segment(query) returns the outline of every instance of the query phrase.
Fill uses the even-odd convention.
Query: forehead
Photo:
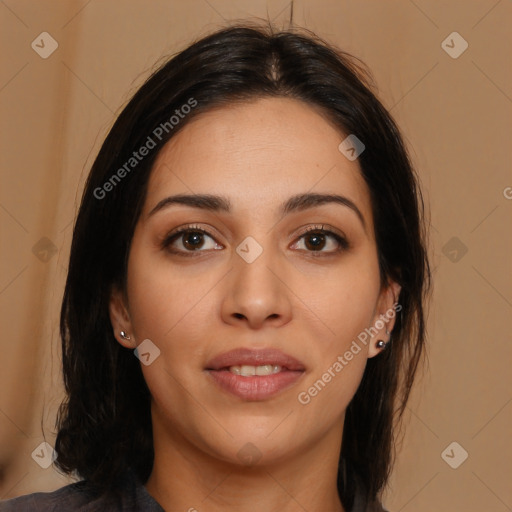
[[[165,145],[156,159],[150,179],[145,207],[146,213],[166,195],[198,193],[219,194],[230,197],[235,211],[271,209],[291,195],[308,192],[343,194],[357,204],[371,226],[371,206],[369,192],[357,162],[348,160],[337,148],[346,136],[317,109],[297,100],[286,98],[262,98],[250,102],[238,103],[199,114]]]

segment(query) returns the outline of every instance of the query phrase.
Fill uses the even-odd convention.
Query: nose
[[[292,319],[292,309],[290,283],[286,283],[286,272],[277,266],[277,258],[272,256],[269,250],[264,250],[258,258],[250,263],[237,255],[234,256],[234,265],[226,281],[226,290],[222,306],[222,317],[224,322],[234,325],[246,325],[252,329],[259,329],[267,325],[278,327],[284,325]]]

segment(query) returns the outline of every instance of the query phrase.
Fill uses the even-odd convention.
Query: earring
[[[131,339],[129,335],[127,335],[125,331],[120,331],[120,335],[123,339],[128,340],[130,340]]]
[[[385,349],[390,341],[386,342],[383,340],[378,340],[376,346],[380,349]],[[390,333],[386,328],[386,335],[390,335]]]
[[[387,345],[387,343],[386,342],[382,340],[378,340],[376,346],[380,349],[385,349]]]

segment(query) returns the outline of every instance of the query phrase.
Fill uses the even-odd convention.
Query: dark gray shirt
[[[95,496],[88,488],[83,481],[68,485],[54,492],[30,494],[9,500],[0,502],[0,512],[103,512],[107,511],[124,512],[166,512],[147,491],[143,484],[136,480],[133,474],[128,474],[123,484],[118,497]],[[350,512],[387,512],[378,504],[366,504],[361,496],[356,496],[354,506]]]
[[[134,478],[133,474],[129,473],[123,482],[121,490],[117,497],[111,496],[96,496],[83,481],[68,485],[53,492],[42,493],[35,493],[0,502],[0,512],[12,512],[16,511],[25,512],[103,512],[107,511],[130,512],[164,512],[164,510],[148,492],[144,486]]]

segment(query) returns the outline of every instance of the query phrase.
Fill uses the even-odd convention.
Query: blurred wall
[[[509,328],[512,304],[511,239],[512,198],[511,149],[512,109],[510,31],[512,4],[509,0],[469,0],[465,1],[403,0],[390,1],[296,0],[293,7],[293,23],[310,29],[365,61],[375,76],[384,105],[391,110],[405,134],[431,209],[431,250],[435,287],[429,322],[429,369],[416,387],[406,415],[407,430],[384,503],[392,512],[473,511],[499,512],[512,509],[510,420],[512,407],[510,371],[512,338]],[[50,460],[56,409],[62,398],[59,351],[58,317],[74,216],[86,174],[116,114],[148,74],[156,61],[234,19],[258,17],[272,20],[279,27],[289,26],[290,0],[192,0],[116,1],[112,0],[50,1],[3,0],[0,4],[1,59],[0,80],[1,145],[0,230],[1,255],[0,302],[2,333],[0,340],[0,499],[59,487],[70,481],[45,466]]]

